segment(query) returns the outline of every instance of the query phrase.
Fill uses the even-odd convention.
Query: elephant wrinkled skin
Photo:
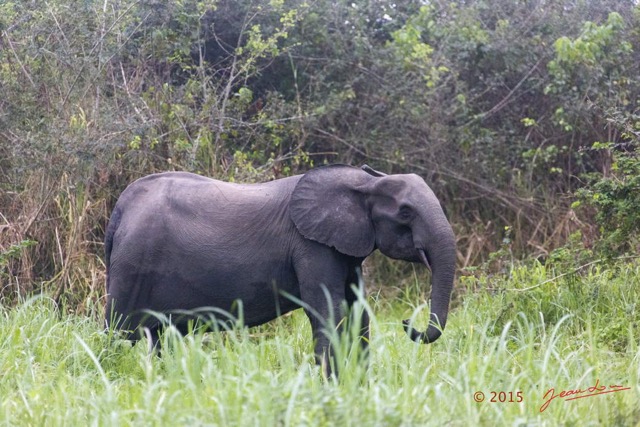
[[[406,331],[413,340],[428,343],[437,339],[446,323],[455,267],[455,238],[438,200],[422,178],[416,175],[385,175],[366,166],[361,169],[342,165],[332,165],[314,169],[305,174],[259,184],[238,184],[219,181],[189,173],[173,172],[150,175],[137,180],[123,192],[114,209],[106,233],[107,296],[106,325],[129,331],[129,339],[137,340],[143,327],[155,346],[162,325],[158,318],[147,314],[151,311],[167,314],[179,330],[186,332],[188,315],[175,315],[198,309],[202,312],[237,314],[241,305],[244,325],[259,325],[302,306],[310,319],[318,361],[329,370],[330,341],[323,330],[330,318],[343,316],[344,301],[349,308],[357,298],[351,285],[358,282],[358,272],[364,259],[377,249],[391,258],[426,264],[432,270],[431,321],[425,332],[416,331],[405,322]],[[361,336],[368,337],[368,317],[363,313]]]

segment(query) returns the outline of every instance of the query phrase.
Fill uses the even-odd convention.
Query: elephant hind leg
[[[129,329],[130,320],[122,309],[121,304],[118,304],[111,296],[107,296],[107,302],[105,308],[105,325],[107,330],[120,331],[124,331]],[[127,339],[132,340],[129,336]]]
[[[161,327],[159,326],[150,328],[148,327],[143,327],[139,335],[144,335],[147,339],[147,347],[149,355],[156,354],[157,356],[161,356],[161,345],[159,337],[161,332]]]
[[[162,327],[162,321],[150,313],[137,312],[133,314],[125,314],[115,302],[113,299],[109,298],[106,305],[105,318],[105,322],[107,330],[119,331],[123,339],[130,341],[134,344],[146,337],[149,341],[149,345],[153,348],[159,348],[159,337]]]

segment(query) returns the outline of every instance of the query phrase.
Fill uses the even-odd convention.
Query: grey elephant
[[[351,284],[358,283],[358,273],[364,259],[377,249],[390,258],[423,263],[432,270],[431,321],[425,332],[417,331],[405,321],[405,329],[413,341],[430,343],[439,338],[446,322],[454,278],[456,252],[454,234],[437,198],[422,178],[414,174],[386,175],[363,165],[363,169],[344,165],[331,165],[317,168],[303,174],[260,184],[240,184],[224,182],[189,173],[173,172],[155,174],[138,179],[122,193],[112,213],[106,232],[105,243],[107,274],[106,322],[110,326],[129,331],[128,339],[136,341],[144,328],[154,346],[164,323],[147,312],[172,313],[204,312],[237,314],[241,305],[245,326],[257,326],[302,306],[311,322],[317,360],[329,374],[332,350],[326,328],[331,317],[338,323],[358,297]],[[174,315],[171,322],[180,330],[186,333],[189,316]],[[369,320],[364,312],[359,335],[367,339]]]

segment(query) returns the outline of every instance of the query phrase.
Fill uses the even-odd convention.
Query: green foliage
[[[510,271],[510,282],[491,285],[502,307],[496,315],[490,329],[494,334],[499,335],[508,323],[517,321],[521,313],[538,313],[544,328],[549,330],[561,322],[564,331],[575,340],[576,344],[592,333],[600,344],[614,351],[624,352],[640,332],[640,307],[635,303],[637,278],[627,265],[611,267],[603,266],[598,263],[589,263],[576,268],[568,268],[563,264],[556,264],[562,269],[557,269],[555,264],[548,263],[547,266],[536,264],[528,267],[518,266]],[[590,311],[600,313],[595,319],[589,315]],[[480,283],[488,279],[481,278]]]
[[[37,240],[40,245],[12,263],[23,293],[44,287],[79,291],[80,285],[61,284],[72,271],[91,284],[93,295],[101,276],[87,267],[100,264],[103,227],[117,196],[129,182],[147,173],[169,170],[185,170],[234,181],[261,181],[295,174],[325,163],[369,164],[390,173],[419,172],[434,189],[455,224],[464,266],[491,261],[488,254],[500,252],[505,227],[511,228],[510,258],[531,254],[545,258],[591,218],[569,219],[571,194],[584,185],[584,174],[610,174],[611,157],[602,150],[585,150],[596,141],[626,143],[632,127],[615,125],[619,117],[631,124],[640,100],[640,10],[633,0],[562,1],[546,3],[544,8],[510,0],[430,3],[357,0],[277,1],[222,0],[140,1],[53,0],[46,2],[3,2],[0,6],[0,183],[3,220],[11,233],[0,233],[0,247],[6,248],[23,240]],[[85,203],[80,206],[55,202],[57,195]],[[82,222],[82,230],[68,220],[72,208]],[[622,200],[622,191],[607,199]]]
[[[0,117],[13,132],[4,135],[12,141],[19,141],[23,138],[33,142],[31,162],[51,163],[63,170],[69,166],[68,154],[89,156],[88,162],[113,163],[115,152],[124,167],[149,170],[150,164],[164,170],[169,158],[172,167],[224,176],[224,158],[238,146],[250,150],[271,153],[280,162],[287,162],[287,150],[280,147],[251,142],[260,120],[250,120],[259,112],[265,120],[286,118],[291,111],[253,106],[246,82],[257,77],[268,62],[287,51],[285,40],[298,19],[298,8],[284,8],[283,2],[243,3],[234,5],[246,14],[235,30],[239,31],[236,40],[220,40],[222,50],[213,48],[218,21],[230,18],[231,11],[220,2],[189,0],[180,2],[121,2],[104,7],[100,4],[82,1],[67,3],[49,2],[43,11],[31,4],[13,5],[3,19],[13,18],[3,36],[9,49],[2,52],[4,79],[11,107],[21,108]],[[18,173],[27,166],[16,156],[9,172]],[[208,56],[211,51],[222,56],[214,59],[217,66],[209,67]],[[16,143],[16,155],[27,147]],[[31,37],[30,31],[39,32],[36,38]],[[262,104],[268,94],[260,93]],[[59,133],[51,138],[52,127]],[[142,165],[131,159],[144,160]]]
[[[558,68],[563,64],[573,66],[581,64],[589,66],[595,66],[606,58],[606,56],[612,53],[609,49],[614,48],[620,49],[614,53],[632,53],[632,47],[630,43],[625,41],[619,44],[619,38],[625,26],[624,20],[619,13],[613,12],[609,14],[606,22],[600,26],[590,21],[586,21],[579,36],[574,41],[567,37],[562,37],[557,40],[554,45],[556,53],[556,60],[550,62],[549,67],[552,71],[559,72]]]
[[[37,242],[29,240],[24,240],[12,245],[7,249],[0,253],[0,266],[5,266],[9,259],[14,258],[19,256],[20,252],[24,249],[37,244]]]
[[[579,200],[596,211],[595,217],[602,239],[600,243],[606,255],[613,256],[629,252],[636,254],[640,249],[640,156],[637,150],[639,140],[636,138],[634,142],[626,144],[627,151],[619,151],[613,143],[595,143],[591,149],[604,153],[612,159],[610,174],[593,176],[589,186],[582,189],[578,192]]]
[[[5,271],[5,269],[8,265],[11,259],[19,258],[22,254],[24,249],[37,245],[37,241],[27,240],[23,240],[10,246],[5,250],[0,251],[0,278],[5,278],[9,276]]]

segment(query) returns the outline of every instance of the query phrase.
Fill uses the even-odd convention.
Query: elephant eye
[[[398,214],[398,218],[402,221],[409,221],[413,218],[414,214],[412,209],[408,206],[406,205],[402,205],[399,209]]]

